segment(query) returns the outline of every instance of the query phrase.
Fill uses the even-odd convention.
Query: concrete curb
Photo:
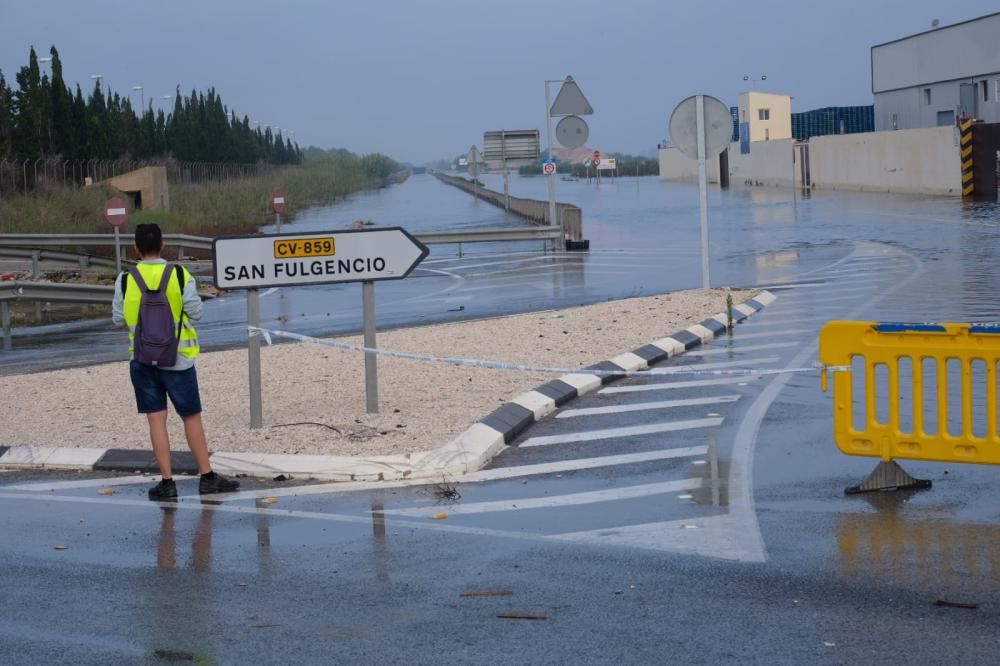
[[[440,479],[481,469],[512,440],[533,424],[568,402],[624,377],[620,375],[594,375],[586,370],[615,371],[641,370],[703,344],[727,331],[727,315],[723,312],[674,334],[597,364],[548,382],[514,398],[491,413],[450,442],[436,449],[411,454],[363,458],[299,454],[213,453],[211,459],[215,470],[224,474],[243,474],[251,477],[270,478],[280,474],[335,481],[380,481],[411,479]],[[158,474],[158,469],[151,450],[0,446],[0,468],[105,471]],[[777,298],[765,290],[754,298],[733,307],[733,322],[741,323]],[[197,465],[189,451],[176,451],[171,454],[174,474],[197,474]]]

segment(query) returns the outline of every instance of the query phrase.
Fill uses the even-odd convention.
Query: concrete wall
[[[698,182],[698,161],[686,156],[678,149],[672,147],[659,150],[659,174],[662,180],[691,181]],[[707,161],[706,166],[709,183],[719,183],[719,162],[716,157]]]
[[[731,143],[729,153],[729,162],[730,184],[734,186],[744,185],[753,186],[794,186],[798,181],[798,174],[794,164],[793,151],[794,139],[752,142],[749,155],[740,154],[740,143]]]
[[[111,178],[107,181],[111,186],[125,194],[132,196],[133,200],[136,193],[141,196],[141,210],[169,210],[170,206],[168,181],[165,167],[157,166],[155,167],[146,167],[126,173],[120,176]]]
[[[510,196],[510,211],[531,222],[542,225],[547,223],[548,213],[548,202]],[[471,181],[466,179],[439,173],[434,173],[436,177],[443,182],[463,190],[471,194],[475,193],[480,199],[500,208],[505,208],[505,198],[503,193],[480,187],[474,187]],[[569,204],[557,203],[557,216],[562,223],[567,240],[579,240],[583,239],[582,228],[582,211],[579,207]]]
[[[957,195],[961,193],[961,170],[957,129],[952,127],[932,128],[818,137],[810,139],[810,169],[814,188],[882,192]]]

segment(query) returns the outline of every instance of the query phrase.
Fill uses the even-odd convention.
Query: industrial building
[[[871,50],[872,83],[876,131],[900,130],[954,125],[959,117],[971,117],[990,123],[1000,122],[1000,34],[1000,12],[960,23],[944,26],[875,46]]]
[[[792,127],[792,136],[798,141],[806,141],[812,137],[842,134],[854,134],[874,131],[874,108],[871,104],[866,106],[826,107],[804,112],[792,113],[791,119]]]

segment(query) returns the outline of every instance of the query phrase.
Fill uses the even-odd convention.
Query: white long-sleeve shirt
[[[198,292],[197,285],[194,275],[189,273],[189,279],[185,284],[182,294],[184,315],[191,320],[196,321],[201,319],[203,311],[203,304]],[[123,273],[116,278],[115,289],[112,305],[112,318],[115,325],[120,327],[125,325],[123,310],[124,300],[122,289]],[[163,370],[182,371],[194,366],[194,360],[178,353],[177,362],[174,366],[161,368]],[[141,260],[139,264],[167,264],[166,259],[158,258],[159,259]],[[177,279],[173,275],[170,279]],[[179,270],[179,266],[174,270]]]

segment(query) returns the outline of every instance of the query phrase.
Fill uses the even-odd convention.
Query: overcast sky
[[[590,146],[607,151],[644,152],[664,138],[667,119],[676,102],[693,93],[713,94],[733,106],[747,76],[768,78],[756,88],[793,95],[795,111],[831,105],[871,104],[870,46],[930,28],[932,18],[948,24],[998,10],[995,0],[936,1],[924,0],[443,0],[61,0],[0,0],[0,67],[10,82],[33,44],[40,53],[54,43],[60,51],[67,80],[92,85],[87,77],[100,72],[106,84],[124,95],[134,85],[144,85],[146,98],[159,103],[179,85],[184,93],[214,85],[230,107],[252,119],[293,130],[301,146],[345,147],[357,152],[382,152],[414,164],[455,155],[481,142],[484,129],[544,129],[544,80],[573,75],[592,105]]]

